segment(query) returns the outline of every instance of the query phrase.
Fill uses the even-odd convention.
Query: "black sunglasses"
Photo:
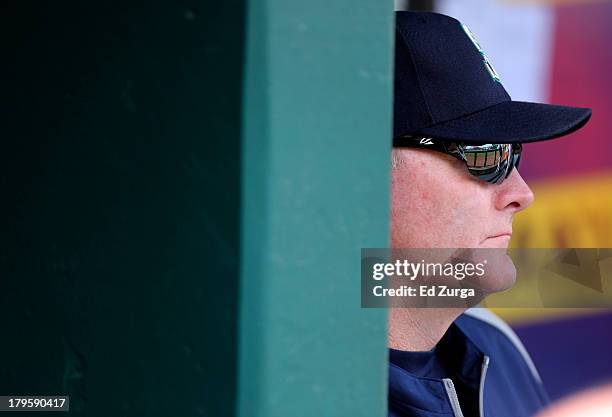
[[[472,145],[464,143],[448,142],[426,137],[401,136],[393,139],[393,147],[408,147],[434,150],[448,154],[466,163],[469,173],[484,181],[495,184],[501,184],[510,174],[513,168],[518,167],[523,146],[519,143],[507,144],[488,144]]]

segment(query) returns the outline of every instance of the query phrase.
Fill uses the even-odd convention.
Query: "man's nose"
[[[533,202],[534,198],[533,192],[520,175],[517,169],[513,169],[511,173],[502,184],[499,185],[496,206],[497,210],[512,210],[514,213],[525,209]]]

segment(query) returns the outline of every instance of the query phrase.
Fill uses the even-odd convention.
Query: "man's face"
[[[401,163],[392,170],[391,205],[391,248],[443,248],[454,249],[448,253],[461,254],[461,258],[474,263],[487,261],[486,274],[477,281],[470,282],[470,286],[478,291],[478,300],[489,294],[510,288],[516,280],[516,270],[506,251],[511,237],[513,215],[529,206],[533,200],[533,194],[515,168],[502,184],[490,184],[471,175],[462,161],[440,152],[422,149],[401,148],[396,150]],[[489,249],[472,249],[467,252],[461,248],[503,248],[496,251]],[[446,280],[445,284],[460,284]]]
[[[533,200],[533,193],[516,170],[501,184],[491,184],[478,179],[470,174],[462,161],[442,153],[423,149],[395,148],[402,162],[392,170],[391,205],[391,248],[507,248],[510,240],[513,215],[529,206]]]

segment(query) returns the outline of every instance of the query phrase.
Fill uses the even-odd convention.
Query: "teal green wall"
[[[10,114],[4,114],[0,171],[2,191],[0,247],[0,313],[4,327],[0,347],[0,394],[71,394],[73,415],[101,416],[228,416],[235,410],[237,313],[240,200],[240,138],[244,36],[244,4],[240,1],[152,1],[92,2],[75,1],[40,3],[19,2],[3,12],[4,58],[9,64],[10,78],[3,77],[3,96],[9,99]]]
[[[2,192],[0,242],[0,309],[4,331],[0,348],[0,394],[70,394],[73,416],[384,416],[386,404],[386,323],[384,311],[360,309],[360,247],[387,246],[391,98],[392,4],[364,1],[316,2],[159,0],[92,3],[71,0],[45,4],[16,3],[3,10],[3,111],[0,185]]]
[[[247,24],[243,155],[240,329],[239,417],[308,416],[386,416],[386,329],[385,310],[360,310],[360,248],[388,246],[388,195],[391,125],[392,3],[360,1],[328,1],[292,2],[269,0],[250,3]]]

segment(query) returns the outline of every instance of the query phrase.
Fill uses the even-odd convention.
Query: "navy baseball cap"
[[[395,70],[394,91],[394,138],[406,135],[431,137],[443,140],[472,143],[507,143],[540,141],[566,135],[582,127],[590,118],[592,109],[516,101],[512,100],[502,85],[501,80],[482,48],[469,28],[453,18],[435,12],[396,12]]]

